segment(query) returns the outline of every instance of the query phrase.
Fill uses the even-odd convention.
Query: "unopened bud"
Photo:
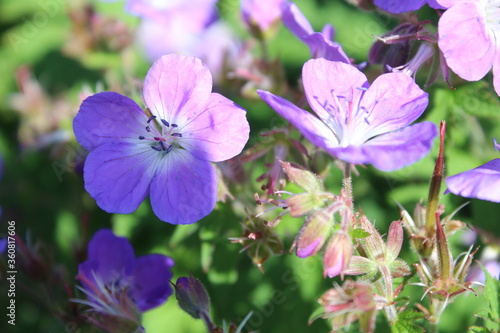
[[[284,170],[288,177],[291,181],[299,186],[306,191],[311,193],[318,192],[322,192],[324,188],[320,179],[310,171],[304,169],[298,165],[287,162],[281,162]]]
[[[189,277],[182,277],[178,278],[176,283],[174,286],[176,293],[176,297],[180,307],[194,318],[199,319],[207,318],[209,311],[209,296],[206,290],[199,280],[191,276]]]
[[[352,256],[353,248],[352,241],[350,237],[345,233],[341,231],[334,234],[331,238],[325,252],[324,257],[324,271],[323,276],[326,277],[327,276],[331,278],[340,275],[343,279],[343,272],[348,266]]]
[[[299,232],[296,241],[297,250],[296,251],[297,256],[303,258],[316,254],[321,248],[330,234],[333,224],[332,220],[333,214],[329,213],[327,209],[323,209],[312,213]]]

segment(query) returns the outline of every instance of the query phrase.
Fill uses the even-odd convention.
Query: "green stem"
[[[343,180],[343,188],[344,188],[347,200],[347,204],[351,207],[352,210],[353,204],[352,181],[351,172],[351,164],[347,163],[346,162],[343,172],[344,179]]]

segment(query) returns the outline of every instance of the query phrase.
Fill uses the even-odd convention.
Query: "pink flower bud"
[[[328,237],[334,221],[332,220],[333,214],[330,214],[327,209],[313,212],[308,219],[299,232],[296,241],[297,250],[296,251],[297,256],[303,258],[316,254],[321,248]]]
[[[341,275],[343,279],[343,270],[348,267],[352,255],[353,249],[352,242],[350,237],[346,233],[342,232],[336,232],[331,238],[325,252],[324,257],[324,277],[328,276],[331,278],[335,276]]]

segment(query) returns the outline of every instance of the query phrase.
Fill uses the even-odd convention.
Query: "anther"
[[[166,154],[170,152],[172,150],[173,146],[171,144],[166,150],[165,154],[166,152]]]
[[[179,126],[176,124],[172,124],[172,128],[173,126],[174,128]]]
[[[164,145],[163,142],[160,141],[159,143],[160,143],[162,150],[166,150]]]
[[[168,122],[166,120],[162,119],[161,118],[161,122],[167,127],[169,127],[170,126]]]
[[[141,140],[144,140],[146,138],[143,136],[139,136],[140,141]]]
[[[153,115],[153,116],[150,117],[147,121],[147,123],[149,123],[157,117]]]
[[[162,149],[156,146],[151,146],[152,149],[157,151],[161,151]]]
[[[182,137],[182,134],[180,133],[174,133],[172,134],[171,135],[171,136],[178,137]]]
[[[151,130],[149,126],[146,126],[146,128],[147,132],[151,132]]]

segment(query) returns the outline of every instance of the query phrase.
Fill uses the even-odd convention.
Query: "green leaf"
[[[352,238],[365,238],[371,235],[369,233],[363,229],[359,228],[355,228],[357,229],[353,229],[350,233]]]
[[[485,324],[486,328],[493,332],[499,332],[500,330],[500,281],[493,278],[485,268],[482,264],[481,267],[486,277],[486,281],[484,290],[484,294],[487,302],[489,306],[488,320],[485,320]]]
[[[398,314],[397,321],[391,327],[392,333],[421,333],[425,331],[425,330],[413,322],[426,316],[422,313],[413,311],[414,310],[408,310]]]
[[[320,307],[313,311],[313,312],[310,316],[308,320],[308,323],[309,325],[314,321],[319,318],[323,317],[323,316],[325,313],[325,309],[322,307]]]

